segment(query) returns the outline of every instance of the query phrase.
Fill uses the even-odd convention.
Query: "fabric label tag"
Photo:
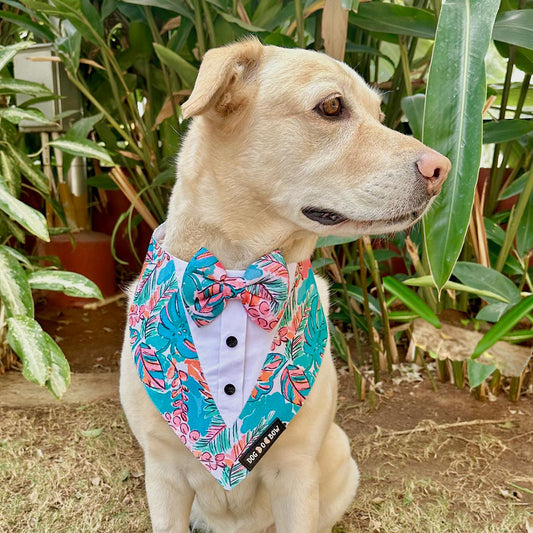
[[[239,462],[249,471],[251,471],[257,463],[264,455],[273,443],[286,428],[285,424],[280,421],[277,417],[272,424],[259,436],[239,458]]]

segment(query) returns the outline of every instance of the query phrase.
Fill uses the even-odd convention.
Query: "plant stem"
[[[369,237],[362,237],[365,245],[365,252],[369,259],[369,269],[374,283],[376,287],[378,299],[380,304],[381,314],[383,329],[383,337],[384,345],[387,357],[387,363],[389,374],[392,373],[393,356],[392,345],[394,339],[390,331],[390,323],[385,299],[379,271],[379,268],[374,256]]]
[[[362,354],[360,342],[358,335],[358,330],[355,319],[354,312],[351,302],[351,299],[348,293],[346,281],[345,277],[342,273],[342,268],[338,260],[337,254],[332,249],[332,254],[339,270],[341,274],[341,283],[342,285],[344,298],[346,302],[350,319],[350,322],[355,340],[359,358],[359,360],[362,360]]]
[[[494,269],[500,272],[502,271],[512,246],[515,237],[519,227],[520,222],[529,200],[533,191],[533,157],[529,169],[529,175],[523,190],[519,197],[518,201],[515,208],[511,212],[503,244],[499,254]]]
[[[404,36],[400,35],[399,38],[399,42],[401,57],[401,63],[406,91],[408,96],[412,96],[413,93],[412,88],[410,69],[408,54]]]
[[[161,62],[160,66],[163,75],[169,98],[170,98],[172,106],[172,111],[175,124],[179,124],[179,119],[177,111],[177,107],[178,103],[176,102],[174,92],[177,87],[177,81],[176,74],[172,71],[170,77],[166,66]],[[145,6],[145,13],[154,41],[161,45],[164,45],[163,41],[157,27],[151,9],[147,6]]]
[[[374,373],[374,382],[376,383],[380,380],[379,377],[380,370],[379,353],[375,343],[373,333],[374,327],[371,318],[369,303],[367,283],[366,267],[364,253],[364,246],[361,238],[358,241],[360,267],[361,283],[361,287],[363,295],[363,303],[365,316],[369,331],[369,341],[371,349],[373,371]]]
[[[305,48],[305,36],[304,29],[305,31],[304,23],[303,8],[301,0],[295,0],[294,5],[296,22],[297,36],[297,43],[300,48]]]
[[[205,18],[207,30],[209,38],[210,43],[210,47],[213,48],[217,46],[216,41],[216,34],[213,22],[210,11],[207,4],[206,0],[202,0],[202,6]]]
[[[194,22],[197,35],[198,45],[198,51],[201,59],[205,55],[206,51],[205,33],[204,32],[202,16],[199,0],[193,0],[194,10],[194,16],[195,14]]]
[[[507,161],[502,161],[501,172],[499,166],[499,159],[501,144],[496,144],[494,150],[493,162],[489,178],[487,198],[485,206],[485,215],[489,216],[493,213],[502,184],[505,167]],[[502,98],[499,115],[499,120],[504,120],[505,118],[511,87],[515,56],[515,47],[510,44],[510,50],[503,90],[502,93]]]

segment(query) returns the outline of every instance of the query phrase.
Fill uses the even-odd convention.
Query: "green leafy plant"
[[[32,110],[28,101],[25,108],[10,104],[17,93],[42,98],[56,98],[43,86],[26,82],[2,75],[0,79],[0,90],[5,106],[0,108],[0,369],[10,362],[12,349],[22,361],[22,372],[27,379],[48,388],[58,399],[65,393],[70,381],[69,365],[60,347],[41,327],[35,318],[32,291],[36,289],[57,290],[69,295],[87,298],[101,298],[100,290],[94,283],[79,274],[58,270],[54,267],[45,268],[39,264],[39,259],[27,255],[23,248],[28,234],[49,242],[49,230],[46,219],[42,213],[21,199],[21,195],[31,191],[54,209],[59,217],[64,217],[61,208],[50,195],[48,180],[42,172],[22,150],[22,135],[18,133],[13,123],[17,123],[20,117],[34,117],[43,115],[37,110]],[[21,43],[0,48],[0,74],[7,72],[7,66],[16,53],[29,43]],[[15,110],[10,113],[5,110]]]

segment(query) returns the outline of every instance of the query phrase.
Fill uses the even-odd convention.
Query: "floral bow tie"
[[[213,254],[202,247],[193,257],[185,269],[182,285],[182,295],[186,308],[197,326],[205,325],[214,319],[223,311],[227,300],[235,298],[240,299],[249,317],[262,328],[269,331],[275,327],[281,317],[288,294],[289,277],[286,264],[279,250],[265,255],[249,266],[242,277],[231,277]]]

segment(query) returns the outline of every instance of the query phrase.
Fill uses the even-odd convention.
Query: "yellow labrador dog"
[[[179,154],[177,180],[170,203],[162,247],[185,263],[203,246],[228,269],[243,270],[260,256],[279,249],[288,264],[308,260],[320,235],[346,236],[400,231],[420,219],[441,187],[450,169],[450,161],[417,141],[381,125],[380,97],[351,68],[318,52],[265,46],[253,39],[206,52],[192,95],[182,108],[185,118],[194,117]],[[337,390],[336,375],[328,344],[315,382],[300,411],[245,479],[230,491],[223,489],[204,464],[187,449],[155,407],[141,382],[127,334],[122,354],[120,395],[130,426],[145,452],[147,494],[153,528],[156,533],[187,533],[190,523],[216,533],[327,533],[342,516],[355,495],[359,475],[346,434],[334,423]],[[322,279],[316,280],[323,309],[328,310],[327,285]]]

